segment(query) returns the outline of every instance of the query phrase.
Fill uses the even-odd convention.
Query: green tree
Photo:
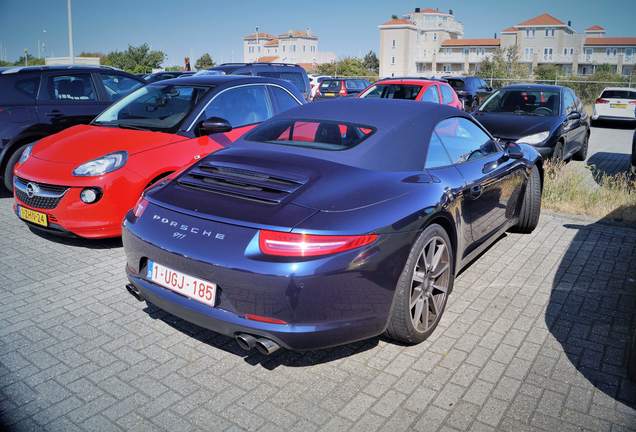
[[[209,53],[205,53],[195,62],[195,67],[197,70],[206,69],[210,68],[215,66],[216,64],[212,58]]]
[[[558,65],[548,64],[543,64],[538,66],[534,69],[533,74],[536,80],[552,81],[556,81],[561,73],[561,69]]]
[[[316,73],[321,74],[335,76],[368,76],[369,72],[360,58],[351,57],[347,57],[335,62],[317,65]]]
[[[27,54],[28,64],[29,66],[36,65],[44,65],[45,63],[44,58],[40,58],[30,55],[32,54]],[[24,66],[25,64],[25,57],[26,56],[22,55],[13,64],[17,66]]]
[[[100,64],[104,64],[105,59],[106,55],[104,53],[100,52],[81,52],[79,55],[79,57],[96,57],[100,59]]]
[[[364,57],[362,61],[364,66],[371,74],[376,75],[379,73],[379,60],[376,54],[371,49]]]
[[[155,50],[151,50],[149,44],[145,43],[139,46],[135,46],[129,45],[127,50],[123,51],[114,51],[109,53],[104,57],[103,64],[116,67],[132,73],[147,73],[160,67],[166,56],[164,52]]]
[[[528,77],[529,69],[527,65],[520,62],[517,46],[505,48],[497,48],[491,57],[487,58],[482,61],[478,75],[484,78],[507,79],[524,79]],[[493,82],[493,87],[502,87],[506,82],[495,82]]]

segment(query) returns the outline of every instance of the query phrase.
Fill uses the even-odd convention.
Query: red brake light
[[[347,96],[347,92],[346,88],[345,83],[343,80],[341,83],[341,87],[339,93],[340,96]]]
[[[274,318],[259,315],[253,314],[246,314],[245,313],[244,318],[249,320],[256,321],[273,324],[279,324],[284,325],[288,323],[285,321]]]
[[[598,104],[602,104],[609,103],[609,101],[605,99],[599,98],[597,99],[596,99],[595,103]]]
[[[629,103],[635,105],[636,105],[636,100],[630,100]]]
[[[294,257],[300,257],[317,256],[337,253],[353,249],[367,245],[374,242],[377,238],[377,234],[337,236],[289,233],[265,230],[259,231],[259,246],[262,253],[268,255]]]
[[[148,205],[148,201],[142,195],[138,201],[137,202],[133,210],[133,212],[136,218],[137,218],[141,217]]]

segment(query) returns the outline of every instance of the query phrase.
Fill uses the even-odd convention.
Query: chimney
[[[453,10],[451,9],[449,9],[449,15],[453,15]]]
[[[572,26],[572,21],[570,20],[569,19],[567,24],[569,28],[570,27]]]
[[[495,31],[494,35],[494,39],[497,39],[497,34]]]
[[[415,13],[419,13],[421,10],[422,9],[418,7],[417,6],[414,10]]]

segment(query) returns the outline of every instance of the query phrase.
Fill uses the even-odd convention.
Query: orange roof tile
[[[507,28],[503,30],[502,29],[502,33],[508,33],[515,32],[518,30],[514,27],[509,27]]]
[[[263,45],[267,47],[272,46],[278,46],[279,44],[279,40],[276,38],[275,38],[268,41]]]
[[[588,31],[605,30],[602,26],[597,25],[593,25],[589,27],[585,30]]]
[[[480,38],[482,39],[450,39],[443,41],[441,45],[445,47],[448,46],[500,46],[500,39]]]
[[[271,63],[276,61],[279,57],[277,56],[265,56],[257,58],[256,62],[267,63]]]
[[[628,45],[631,46],[636,46],[636,37],[594,37],[590,38],[586,38],[584,45],[601,46],[624,46]]]
[[[381,25],[411,25],[415,24],[411,21],[407,19],[392,19],[388,21],[387,21]]]
[[[522,22],[516,26],[544,26],[548,25],[555,26],[561,26],[566,24],[558,19],[547,13],[543,14],[535,17]]]
[[[314,35],[306,31],[291,30],[287,32],[279,35],[278,37],[281,38],[288,38],[292,37],[299,38],[303,38],[316,39],[318,38]]]
[[[244,40],[261,39],[273,39],[274,37],[273,35],[266,33],[262,32],[258,32],[258,34],[254,33],[247,35],[243,37]]]
[[[425,8],[420,10],[421,13],[438,13],[439,11],[438,9],[430,8]]]

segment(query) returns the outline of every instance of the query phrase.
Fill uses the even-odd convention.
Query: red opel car
[[[230,144],[257,124],[280,112],[301,105],[304,99],[292,84],[282,80],[256,77],[203,75],[161,81],[139,89],[109,107],[89,125],[79,125],[43,139],[26,148],[14,170],[15,213],[32,228],[56,233],[91,238],[117,237],[121,235],[121,223],[126,212],[132,208],[146,187],[211,153]]]
[[[445,104],[462,110],[462,104],[452,87],[446,81],[420,78],[392,78],[378,81],[363,90],[358,97],[363,98],[375,98],[402,99]]]

